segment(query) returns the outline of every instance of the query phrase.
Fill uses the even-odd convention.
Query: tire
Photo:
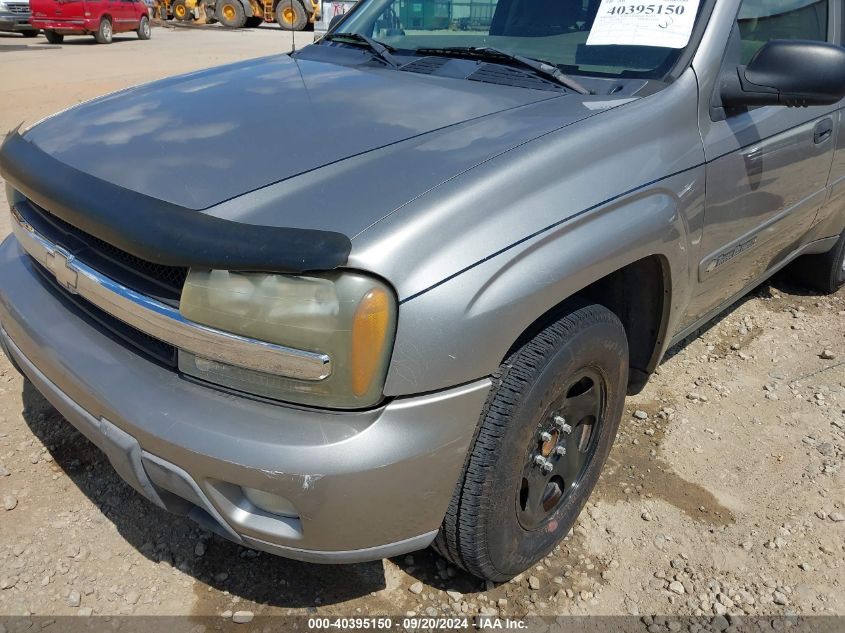
[[[179,21],[186,22],[192,21],[194,17],[191,9],[189,9],[185,0],[176,0],[171,6],[171,11],[174,19]]]
[[[100,44],[110,44],[112,41],[113,33],[112,24],[109,18],[103,17],[99,23],[97,31],[94,36],[97,43]]]
[[[136,32],[140,40],[149,40],[151,37],[151,27],[149,19],[147,16],[142,16],[140,21],[139,26]]]
[[[237,0],[223,0],[217,3],[215,10],[215,16],[223,26],[230,28],[240,28],[244,26],[246,22],[246,17],[243,5]]]
[[[792,267],[792,276],[795,281],[809,286],[824,293],[832,294],[845,285],[845,231],[843,231],[835,245],[829,252],[817,255],[810,255],[799,258]]]
[[[308,14],[303,4],[298,0],[279,0],[275,9],[275,17],[276,21],[283,30],[298,31],[302,31],[308,25]]]
[[[38,31],[22,31],[22,33],[23,37],[28,38],[33,38],[37,36],[38,35]]]
[[[45,30],[44,34],[48,43],[53,44],[61,44],[64,39],[64,35],[60,34],[55,31],[51,30]]]
[[[571,528],[594,487],[614,441],[624,407],[628,370],[628,346],[624,327],[616,316],[605,307],[580,301],[571,303],[568,313],[521,343],[498,369],[470,453],[434,545],[442,556],[471,574],[487,580],[505,581],[521,573],[548,554]]]

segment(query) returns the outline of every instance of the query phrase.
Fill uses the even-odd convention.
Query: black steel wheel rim
[[[523,529],[530,531],[543,529],[569,497],[579,488],[585,472],[596,454],[600,428],[604,420],[607,389],[602,375],[595,368],[584,368],[572,374],[560,396],[549,405],[538,423],[527,450],[516,500],[517,518]]]

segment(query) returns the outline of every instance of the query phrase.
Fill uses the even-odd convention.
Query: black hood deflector
[[[246,271],[268,271],[294,273],[338,268],[346,263],[351,249],[350,237],[337,232],[296,228],[282,228],[239,223],[214,217],[118,186],[76,169],[54,158],[27,140],[14,129],[0,148],[0,172],[12,187],[46,210],[82,230],[139,258],[161,265]]]

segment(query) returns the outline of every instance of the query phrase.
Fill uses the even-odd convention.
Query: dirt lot
[[[0,615],[125,614],[226,615],[239,610],[262,614],[406,614],[495,613],[504,615],[547,614],[845,614],[845,299],[845,291],[831,297],[809,294],[782,274],[671,354],[643,394],[630,399],[621,434],[599,488],[570,537],[541,565],[509,583],[492,587],[457,572],[428,550],[397,559],[343,567],[325,567],[292,562],[240,548],[153,507],[117,478],[105,458],[61,418],[4,360],[0,361],[0,493],[5,509],[0,508]],[[151,43],[121,36],[112,46],[95,46],[91,37],[53,47],[43,41],[0,35],[0,62],[4,84],[0,99],[0,127],[6,129],[91,97],[143,81],[239,59],[286,50],[290,40],[275,28],[235,32],[155,28]],[[3,215],[0,233],[8,233],[8,219]]]

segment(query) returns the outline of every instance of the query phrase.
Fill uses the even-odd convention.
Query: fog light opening
[[[299,518],[299,514],[291,501],[281,496],[252,488],[243,487],[242,490],[247,500],[258,509],[271,514],[292,518]]]

